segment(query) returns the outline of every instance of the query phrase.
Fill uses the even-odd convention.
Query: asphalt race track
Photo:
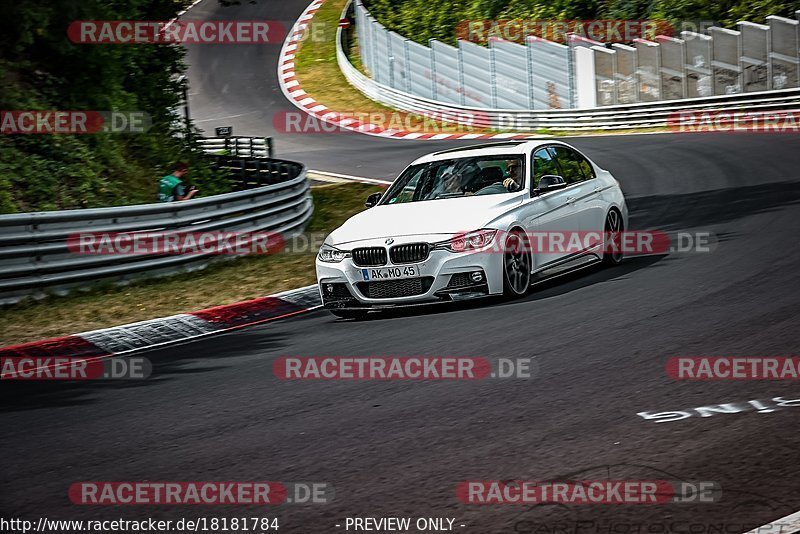
[[[800,510],[800,406],[758,410],[750,400],[775,408],[777,398],[800,400],[800,390],[789,381],[676,382],[666,376],[668,357],[699,355],[778,356],[796,354],[800,345],[800,137],[746,133],[575,138],[574,144],[617,176],[630,202],[631,228],[713,233],[719,242],[709,253],[677,253],[625,260],[619,267],[592,270],[541,284],[524,299],[407,311],[358,322],[338,320],[322,311],[144,354],[154,363],[153,379],[138,383],[3,386],[0,444],[6,474],[0,485],[0,514],[68,519],[278,516],[282,532],[343,532],[345,517],[452,517],[458,530],[467,533],[617,533],[714,532],[740,533]],[[274,74],[279,46],[263,47],[201,45],[189,50],[192,113],[202,126],[234,125],[236,135],[272,135],[271,114],[295,109],[283,99]],[[271,509],[247,507],[112,507],[71,505],[66,490],[74,482],[92,480],[234,480],[327,481],[337,489],[334,501],[326,505],[284,505]],[[714,480],[724,488],[719,502],[639,506],[480,506],[461,504],[455,497],[456,484],[465,480],[606,479]],[[490,359],[535,357],[539,376],[530,380],[436,381],[282,381],[273,376],[272,363],[280,356],[482,356]],[[419,143],[360,136],[320,134],[277,138],[278,155],[307,163],[312,169],[391,179],[416,156],[454,143]],[[225,8],[206,0],[191,11],[192,17],[295,20],[306,1],[265,2]],[[648,421],[636,413],[686,411],[693,416],[672,422]],[[692,409],[730,403],[729,413],[706,412],[705,418]]]

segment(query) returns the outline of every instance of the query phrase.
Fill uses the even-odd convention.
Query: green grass
[[[336,55],[336,28],[347,0],[327,0],[314,16],[314,24],[328,29],[317,34],[317,38],[308,38],[301,42],[295,56],[295,72],[303,90],[318,102],[343,115],[359,118],[364,113],[384,114],[386,122],[383,127],[401,125],[406,130],[424,133],[445,133],[449,132],[482,133],[488,130],[438,122],[415,114],[395,110],[371,100],[349,84],[338,66]],[[351,60],[358,69],[364,72],[356,50],[351,55]],[[353,46],[357,48],[357,41]]]
[[[4,346],[138,321],[250,299],[315,283],[314,261],[316,249],[300,253],[283,252],[265,256],[254,256],[214,262],[201,271],[133,283],[127,286],[104,285],[88,292],[76,293],[63,297],[50,297],[36,302],[28,301],[0,309],[0,346]],[[369,194],[383,189],[379,186],[353,183],[318,186],[312,189],[316,211],[306,230],[306,234],[325,235],[356,213],[364,209],[363,202]]]

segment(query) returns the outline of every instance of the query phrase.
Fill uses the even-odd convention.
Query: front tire
[[[503,262],[503,279],[504,295],[510,298],[518,298],[523,296],[527,293],[530,286],[531,276],[531,257],[529,251],[528,241],[524,233],[519,230],[513,230],[508,235],[505,242]]]
[[[624,231],[624,224],[620,212],[615,209],[611,209],[607,214],[604,229],[604,238],[603,263],[610,266],[620,264],[623,258],[622,241],[622,235]]]

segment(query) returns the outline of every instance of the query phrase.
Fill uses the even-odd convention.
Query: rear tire
[[[365,318],[368,312],[364,310],[358,310],[336,309],[329,309],[328,311],[337,317],[344,319],[353,319],[357,320]]]
[[[512,230],[506,238],[503,255],[503,287],[505,296],[511,298],[518,298],[524,296],[529,290],[531,278],[531,256],[529,252],[528,240],[523,232],[519,230]]]
[[[623,260],[622,240],[622,234],[624,231],[624,224],[620,212],[615,209],[611,209],[607,214],[604,229],[604,238],[603,263],[610,266],[617,265]]]

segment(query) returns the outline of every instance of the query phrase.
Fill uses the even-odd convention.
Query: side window
[[[590,164],[580,155],[576,152],[566,147],[558,146],[550,148],[557,160],[563,176],[568,185],[589,179],[594,177]]]
[[[546,147],[536,151],[532,156],[532,188],[537,188],[541,177],[545,175],[560,175],[560,171],[556,162],[556,160]]]
[[[583,172],[584,179],[588,180],[592,179],[596,177],[594,171],[594,169],[587,159],[578,153],[574,153],[579,160],[579,164]]]

